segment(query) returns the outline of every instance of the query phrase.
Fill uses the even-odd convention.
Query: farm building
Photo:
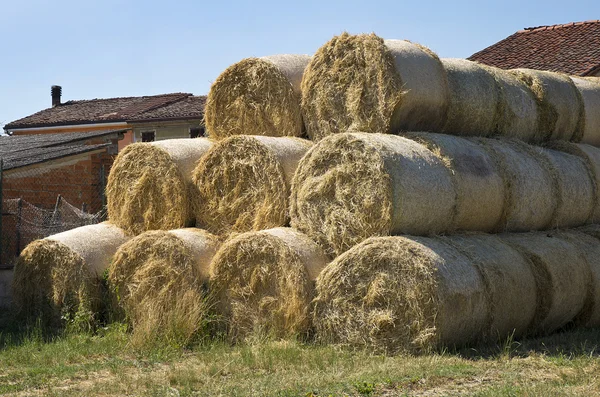
[[[150,96],[109,98],[103,99],[61,101],[62,86],[51,86],[52,107],[43,110],[7,124],[4,128],[9,135],[24,135],[73,132],[107,131],[117,129],[128,129],[119,143],[119,150],[130,143],[138,141],[149,141],[176,138],[204,136],[203,116],[204,112],[205,96],[195,96],[189,93],[175,93]]]
[[[600,20],[547,26],[531,27],[517,32],[510,36],[472,55],[469,60],[504,69],[525,68],[558,72],[580,76],[600,76]]]

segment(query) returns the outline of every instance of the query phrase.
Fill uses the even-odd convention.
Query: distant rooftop
[[[594,75],[600,72],[600,20],[589,21],[547,26],[529,27],[517,32],[503,40],[472,55],[467,59],[503,69],[526,68],[559,72],[581,76]]]
[[[108,147],[112,144],[112,140],[119,139],[126,129],[94,132],[84,132],[65,134],[42,134],[15,136],[0,136],[0,157],[3,162],[3,171],[7,171],[32,165],[94,151]]]
[[[24,128],[40,128],[45,127],[118,122],[126,122],[130,120],[141,121],[159,119],[165,120],[182,118],[186,119],[203,117],[205,96],[194,96],[189,93],[173,93],[151,96],[110,98],[106,99],[78,100],[71,100],[33,114],[7,124],[3,129],[10,130]]]

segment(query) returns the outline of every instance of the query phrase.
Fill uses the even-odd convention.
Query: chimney
[[[52,106],[53,107],[59,106],[61,105],[61,101],[62,87],[57,85],[53,85],[51,88]]]

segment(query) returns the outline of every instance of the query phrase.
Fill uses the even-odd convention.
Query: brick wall
[[[52,168],[45,172],[39,172],[33,175],[25,173],[21,176],[17,170],[6,177],[3,184],[3,199],[20,198],[38,207],[46,209],[52,209],[59,194],[69,203],[79,208],[86,206],[88,212],[94,213],[100,211],[103,205],[103,194],[104,184],[114,157],[105,152],[92,155],[73,164],[69,164],[59,168]],[[104,166],[104,181],[101,173]]]

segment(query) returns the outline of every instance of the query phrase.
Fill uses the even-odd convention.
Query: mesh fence
[[[105,202],[104,198],[105,180],[104,166],[89,167],[76,163],[57,168],[30,170],[11,170],[2,172],[0,196],[2,205],[0,260],[0,268],[11,268],[22,250],[32,241],[81,226],[100,222],[106,219]]]

